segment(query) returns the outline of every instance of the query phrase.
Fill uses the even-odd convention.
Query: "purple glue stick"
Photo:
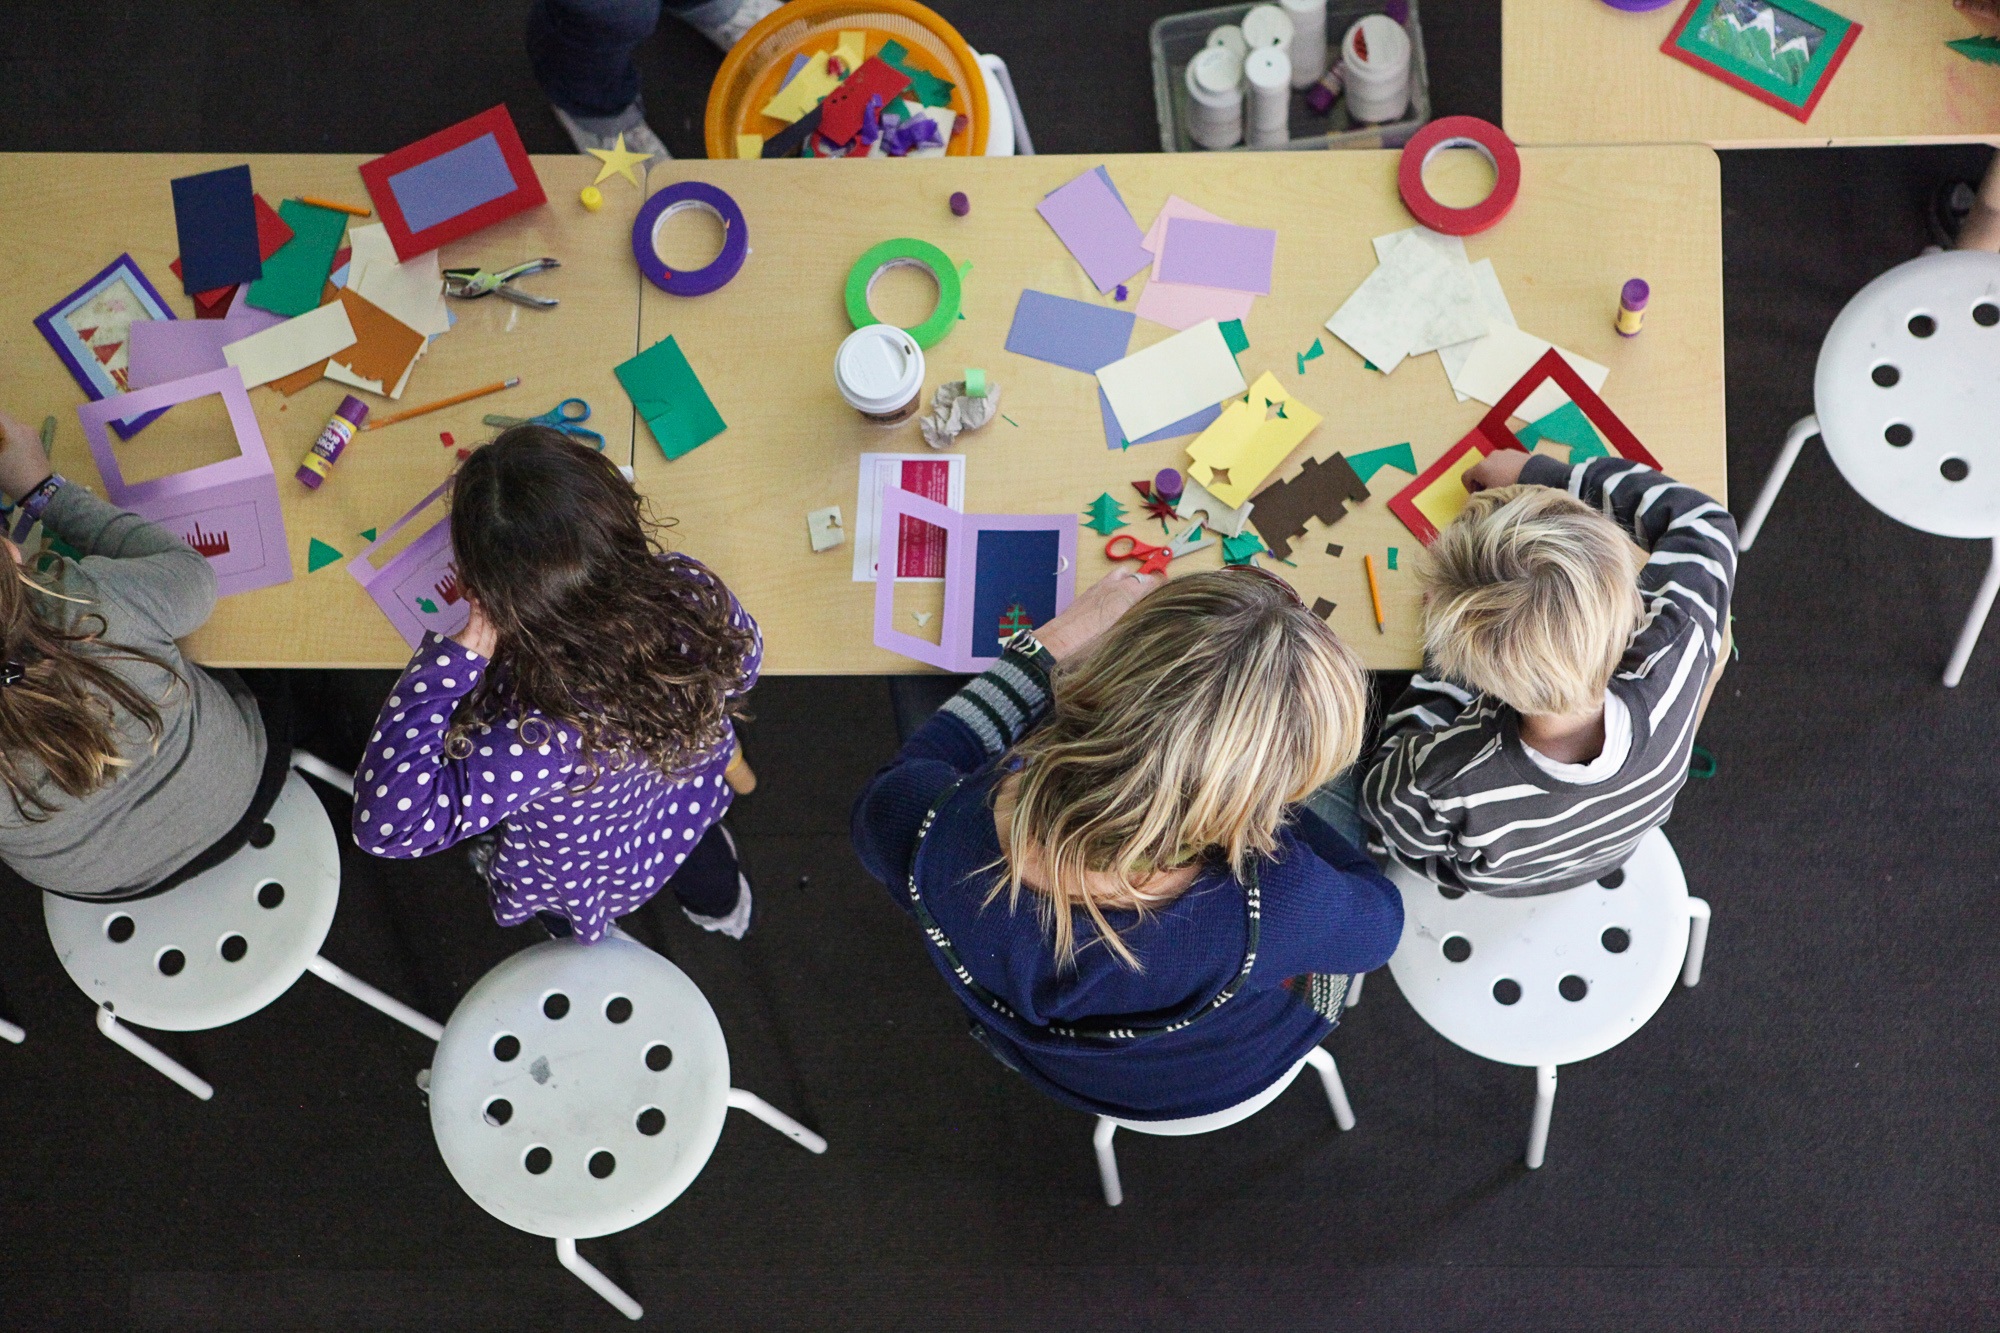
[[[311,489],[318,489],[368,414],[369,406],[351,394],[346,396],[303,459],[296,473],[297,481]]]

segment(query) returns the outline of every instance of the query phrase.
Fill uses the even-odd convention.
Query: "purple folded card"
[[[1274,230],[1176,216],[1168,221],[1161,243],[1157,272],[1160,281],[1263,294],[1270,293],[1277,234]]]
[[[226,596],[289,581],[293,574],[273,467],[241,377],[235,367],[228,367],[79,406],[79,418],[109,501],[172,531],[206,558],[217,577],[220,595]],[[221,396],[239,449],[239,456],[143,482],[126,483],[106,428],[111,421],[209,396]]]
[[[349,574],[360,583],[413,650],[427,631],[447,637],[463,629],[471,616],[456,574],[449,515],[439,520],[378,570],[369,557],[444,494],[451,483],[448,477],[346,565]]]
[[[182,320],[135,323],[129,331],[127,347],[129,388],[146,388],[225,368],[228,363],[222,352],[223,345],[249,336],[260,328],[255,320],[226,318],[217,320]]]
[[[1073,598],[1076,572],[1077,516],[963,514],[909,492],[893,489],[883,491],[877,550],[893,550],[904,514],[940,528],[946,533],[945,601],[938,645],[895,628],[895,580],[877,580],[875,644],[947,671],[979,672],[998,660],[1001,640],[1015,629],[1040,625],[1067,608]]]
[[[1150,265],[1154,256],[1144,248],[1140,230],[1106,174],[1100,169],[1087,172],[1049,194],[1036,207],[1100,292],[1108,292]]]
[[[1005,344],[1005,350],[1091,374],[1126,355],[1136,317],[1133,312],[1030,290],[1022,290]]]

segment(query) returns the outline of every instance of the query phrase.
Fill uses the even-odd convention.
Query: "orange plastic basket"
[[[841,30],[863,30],[868,34],[867,51],[873,56],[888,39],[900,42],[908,51],[906,61],[954,84],[950,108],[968,118],[968,131],[949,140],[947,155],[981,156],[985,151],[990,117],[984,74],[970,48],[951,25],[923,4],[907,0],[791,0],[754,26],[727,55],[712,85],[705,113],[706,150],[710,159],[735,157],[738,133],[775,137],[786,125],[763,115],[761,109],[777,92],[794,56],[834,48]]]

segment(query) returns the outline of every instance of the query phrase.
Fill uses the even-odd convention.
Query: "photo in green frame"
[[[1661,50],[1805,122],[1861,30],[1861,25],[1808,0],[1691,0]]]

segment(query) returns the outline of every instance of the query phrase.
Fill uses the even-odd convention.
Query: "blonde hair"
[[[1425,655],[1443,673],[1493,695],[1525,714],[1572,714],[1601,703],[1613,671],[1641,619],[1642,609],[1624,532],[1607,517],[1560,490],[1539,486],[1513,486],[1476,493],[1419,560],[1416,573],[1425,595]]]
[[[1208,571],[1177,578],[1144,598],[1086,655],[1057,669],[1051,718],[1012,751],[1020,763],[1012,810],[1004,816],[1006,876],[987,900],[1007,891],[1010,906],[1019,906],[1024,848],[1039,853],[1037,894],[1059,964],[1069,966],[1077,953],[1074,912],[1087,914],[1105,946],[1135,971],[1141,965],[1104,915],[1107,908],[1144,914],[1179,894],[1141,889],[1138,882],[1215,853],[1241,878],[1253,857],[1274,855],[1286,811],[1357,758],[1365,723],[1367,688],[1361,661],[1279,580],[1254,569]],[[1112,888],[1090,887],[1086,877],[1109,874]]]

